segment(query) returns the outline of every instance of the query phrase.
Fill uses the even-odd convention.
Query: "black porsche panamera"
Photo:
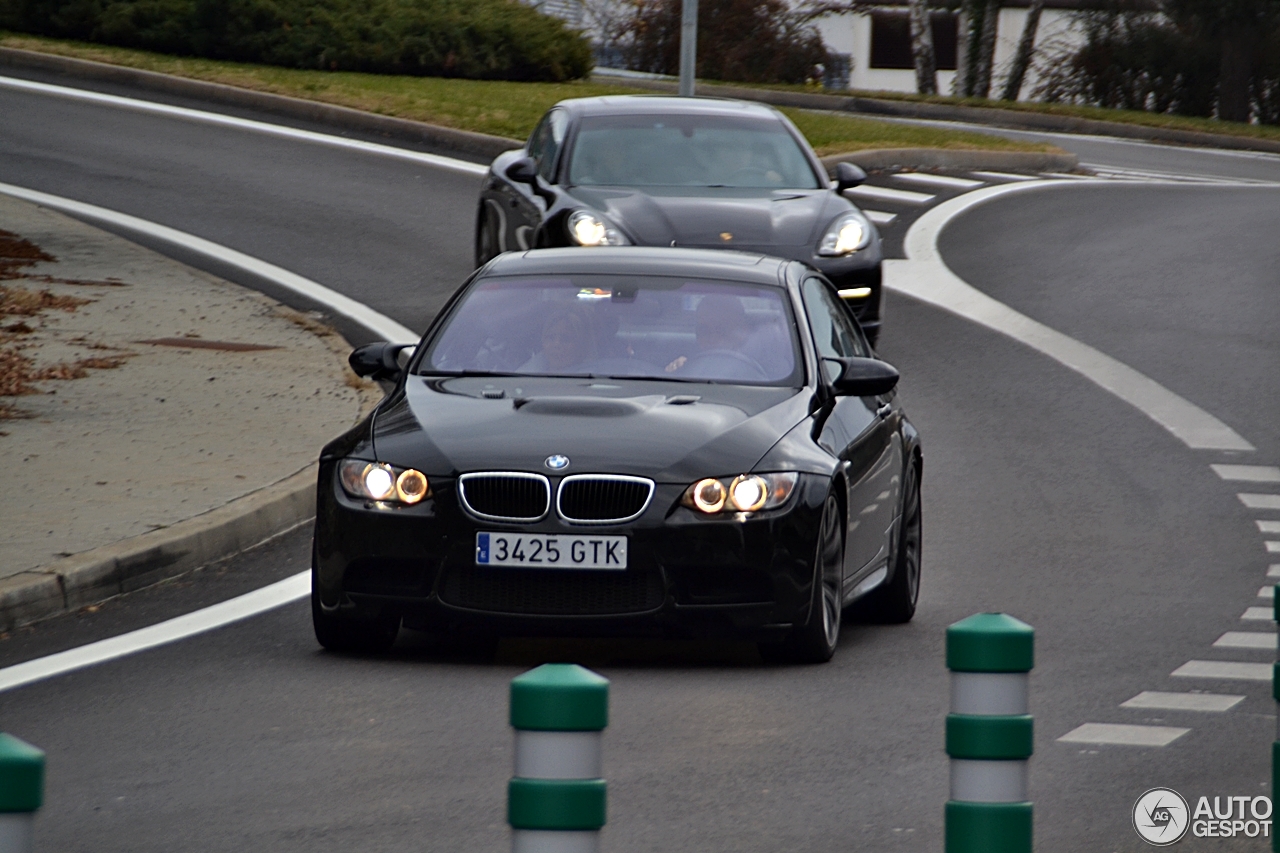
[[[563,246],[675,246],[750,251],[802,261],[822,271],[852,308],[873,346],[881,323],[881,248],[878,230],[842,192],[864,181],[867,175],[851,163],[838,164],[835,184],[803,136],[785,116],[766,105],[730,100],[657,96],[609,96],[561,101],[544,115],[524,148],[502,154],[491,165],[480,194],[476,225],[476,266],[480,266],[501,252]]]
[[[753,638],[766,656],[824,662],[834,654],[844,610],[851,605],[875,621],[907,621],[913,616],[920,584],[920,441],[896,399],[897,370],[874,357],[852,313],[829,281],[802,263],[747,253],[682,249],[604,248],[594,251],[554,249],[502,254],[471,275],[416,345],[369,344],[351,354],[355,371],[395,385],[369,418],[325,447],[320,458],[311,604],[317,638],[328,649],[373,651],[391,646],[401,625],[445,635],[615,634]]]

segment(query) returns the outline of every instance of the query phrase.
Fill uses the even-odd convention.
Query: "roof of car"
[[[697,278],[713,278],[778,286],[782,284],[781,270],[792,261],[757,254],[727,250],[696,249],[657,247],[576,247],[532,250],[521,253],[511,252],[500,255],[488,264],[485,276],[581,274],[611,274],[626,273]]]
[[[609,95],[586,98],[567,99],[559,102],[557,106],[579,115],[633,115],[681,113],[685,114],[755,116],[765,118],[777,118],[779,114],[771,106],[751,102],[718,98],[680,97],[665,95]]]

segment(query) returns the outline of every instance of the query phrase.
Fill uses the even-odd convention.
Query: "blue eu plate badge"
[[[477,533],[477,555],[476,560],[478,564],[488,564],[490,561],[490,534],[486,533]]]

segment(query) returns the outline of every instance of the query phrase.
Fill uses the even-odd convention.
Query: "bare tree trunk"
[[[917,82],[917,89],[920,94],[937,94],[936,61],[932,32],[930,11],[926,0],[910,0],[910,24],[911,44]]]
[[[1003,100],[1014,101],[1018,99],[1032,55],[1039,21],[1045,0],[1031,0],[1021,38],[1002,95]]]
[[[952,85],[952,95],[956,97],[967,97],[972,95],[972,62],[974,55],[975,37],[974,26],[977,20],[977,0],[962,0],[957,21],[957,69]]]
[[[1000,0],[987,0],[983,13],[977,60],[975,64],[973,93],[976,97],[989,98],[995,45],[998,28],[998,21],[1001,4]]]
[[[1251,114],[1250,83],[1253,71],[1255,50],[1255,33],[1246,27],[1236,27],[1226,31],[1223,35],[1218,91],[1218,118],[1227,121],[1248,122]]]

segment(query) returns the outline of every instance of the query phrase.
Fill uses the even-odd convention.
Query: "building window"
[[[874,69],[914,69],[914,63],[911,48],[909,16],[906,12],[890,11],[876,11],[871,13],[872,22],[870,67]],[[957,14],[945,11],[934,11],[931,15],[932,30],[937,70],[947,71],[956,70],[957,26]]]

